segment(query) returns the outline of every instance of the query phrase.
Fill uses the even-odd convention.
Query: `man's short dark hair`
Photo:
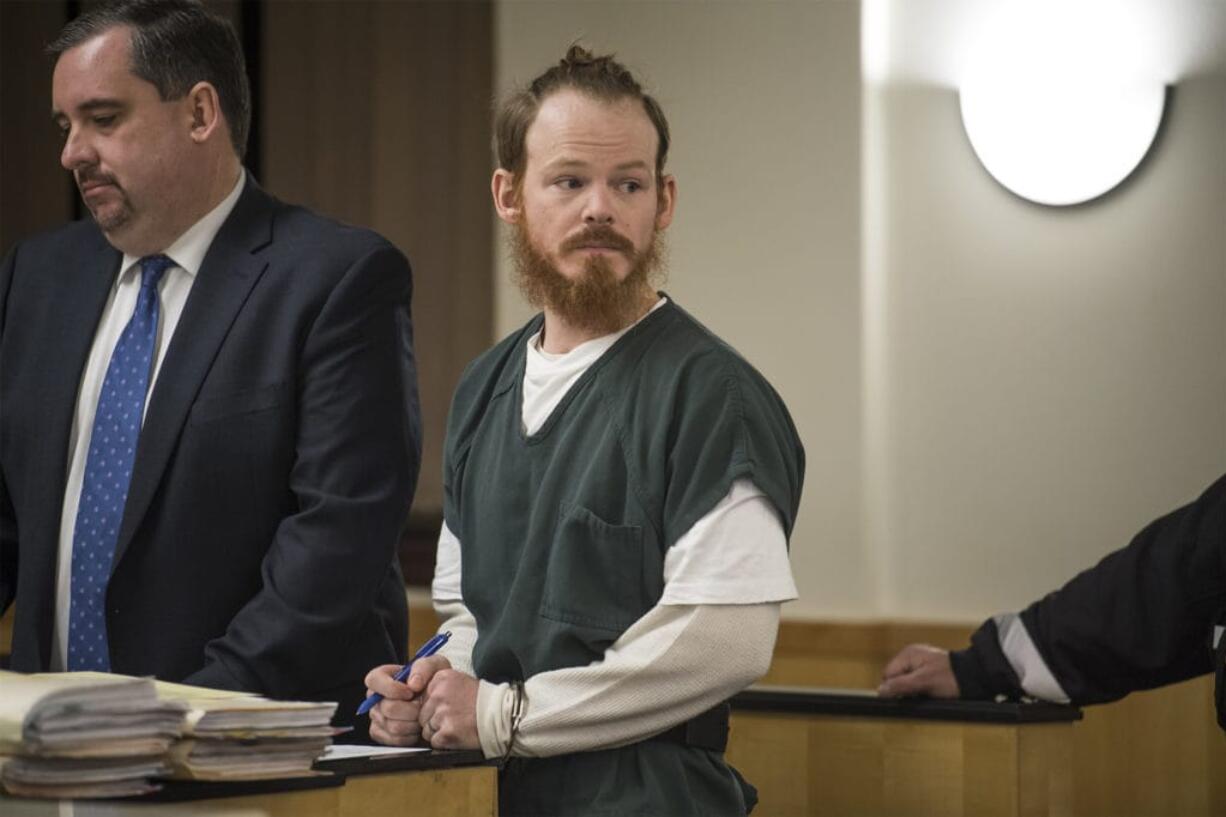
[[[614,102],[624,99],[639,100],[657,133],[656,176],[662,178],[670,142],[668,123],[658,102],[644,91],[639,83],[625,66],[615,60],[613,55],[597,56],[575,43],[560,61],[536,78],[525,88],[516,91],[507,97],[497,112],[495,124],[495,147],[499,166],[513,174],[517,187],[526,165],[525,135],[538,114],[540,105],[547,97],[560,90],[573,89],[601,101]]]
[[[89,11],[68,22],[46,49],[50,54],[59,55],[115,27],[126,26],[132,28],[131,55],[133,73],[156,87],[162,100],[181,99],[197,82],[208,81],[217,91],[221,108],[230,130],[232,143],[240,159],[245,156],[251,118],[251,95],[243,54],[237,35],[229,21],[211,12],[196,0],[121,0]]]

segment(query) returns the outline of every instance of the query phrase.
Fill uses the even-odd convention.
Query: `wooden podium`
[[[766,686],[746,690],[734,698],[728,759],[759,791],[760,800],[753,817],[791,817],[801,815],[852,817],[997,817],[1053,817],[1072,814],[1072,723],[1082,716],[1077,708],[1059,705],[922,700],[883,700],[872,693]]]

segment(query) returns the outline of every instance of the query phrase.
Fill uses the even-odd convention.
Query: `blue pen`
[[[411,660],[398,671],[394,677],[396,681],[403,682],[407,679],[414,663],[419,659],[433,655],[447,643],[451,635],[449,631],[436,635],[425,643],[416,653]],[[363,715],[368,713],[384,697],[378,693],[373,693],[362,702],[357,710],[356,715]]]

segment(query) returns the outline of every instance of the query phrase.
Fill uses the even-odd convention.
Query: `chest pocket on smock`
[[[591,628],[619,634],[645,612],[642,574],[643,554],[643,529],[638,526],[609,524],[581,505],[570,505],[562,508],[548,562],[540,610],[541,617],[583,628]]]

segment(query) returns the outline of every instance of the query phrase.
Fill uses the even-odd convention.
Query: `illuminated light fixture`
[[[967,63],[959,94],[962,119],[973,150],[990,174],[1007,189],[1031,201],[1056,206],[1078,204],[1101,196],[1128,177],[1148,152],[1161,124],[1166,100],[1166,85],[1145,69],[1133,36],[1139,28],[1100,5],[1087,3],[1035,4],[1008,7],[984,32],[978,52]]]

